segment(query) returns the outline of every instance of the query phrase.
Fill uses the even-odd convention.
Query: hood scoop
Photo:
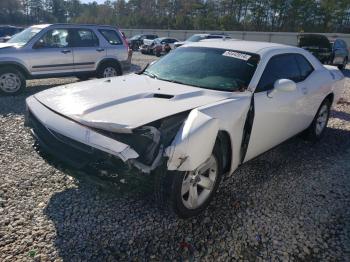
[[[175,96],[173,95],[171,95],[165,94],[155,93],[152,97],[156,98],[167,99],[171,99]]]

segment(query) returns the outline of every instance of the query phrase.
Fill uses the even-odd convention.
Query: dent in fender
[[[171,145],[165,150],[165,154],[169,159],[167,164],[168,170],[189,171],[195,170],[198,166],[206,161],[210,156],[213,150],[219,129],[219,121],[195,109],[189,114],[188,118],[182,126],[176,136]]]

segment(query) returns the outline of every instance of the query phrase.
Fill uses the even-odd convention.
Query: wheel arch
[[[232,161],[232,143],[231,138],[228,132],[223,130],[219,130],[217,137],[217,143],[219,143],[220,149],[222,155],[223,165],[223,172],[225,173],[229,172],[231,167]]]
[[[105,58],[103,59],[97,64],[96,71],[98,71],[102,65],[106,64],[107,63],[113,63],[117,65],[118,65],[118,66],[120,70],[121,74],[123,74],[123,69],[121,64],[119,60],[115,58]]]
[[[30,73],[25,66],[17,62],[12,61],[10,62],[0,62],[0,68],[10,67],[15,68],[21,72],[25,77],[26,79],[31,78],[31,74]]]
[[[334,92],[330,93],[326,96],[322,102],[323,104],[323,101],[328,100],[330,101],[331,105],[333,105],[334,99],[334,93],[332,93]]]

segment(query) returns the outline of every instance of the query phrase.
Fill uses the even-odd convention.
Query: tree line
[[[337,32],[350,33],[350,0],[344,0],[128,0],[107,0],[102,4],[93,3],[85,4],[77,0],[0,0],[0,24],[27,25],[42,23],[92,23],[116,25],[122,28],[142,28],[192,30],[232,30],[310,32]]]

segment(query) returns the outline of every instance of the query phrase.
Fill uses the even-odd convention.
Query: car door
[[[106,48],[107,52],[107,56],[113,58],[117,59],[119,61],[127,61],[129,55],[127,46],[125,46],[120,36],[116,30],[104,28],[102,28],[98,30],[99,32],[103,37],[107,43]]]
[[[93,30],[84,28],[77,28],[71,30],[72,34],[72,47],[74,63],[74,71],[79,72],[94,71],[98,62],[102,60],[106,55],[107,51],[105,47],[101,46],[97,37]]]
[[[46,32],[34,45],[30,56],[28,56],[28,63],[31,69],[32,75],[53,74],[69,73],[73,71],[73,56],[71,47],[70,42],[70,33],[68,29],[64,28],[59,28],[55,29],[52,29]]]
[[[305,113],[303,107],[305,92],[305,83],[300,82],[300,70],[293,54],[285,54],[272,57],[267,64],[256,89],[253,97],[254,111],[254,117],[249,140],[248,147],[244,160],[247,161],[279,144],[303,130],[305,127],[305,118],[301,116]],[[280,79],[288,79],[298,83],[296,90],[287,92],[278,91],[271,93],[275,82]]]

